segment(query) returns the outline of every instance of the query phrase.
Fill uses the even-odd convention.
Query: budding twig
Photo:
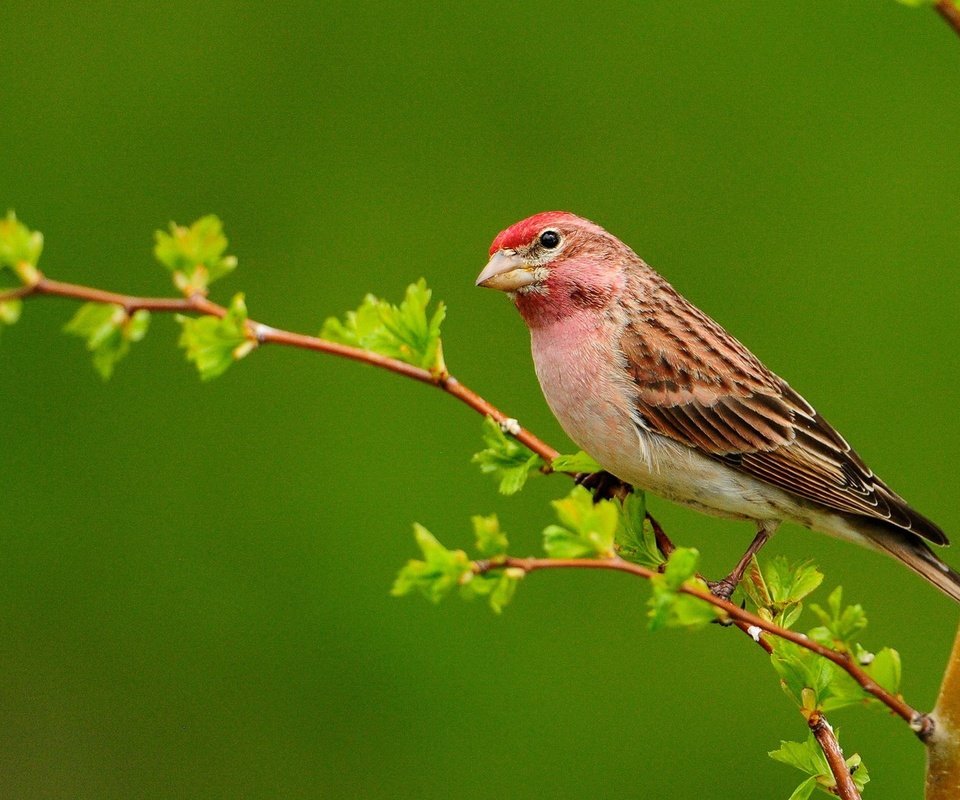
[[[935,8],[940,15],[955,32],[960,36],[960,9],[954,0],[937,0],[935,4]]]
[[[861,795],[852,778],[850,770],[847,766],[842,750],[831,726],[821,712],[815,711],[808,717],[808,724],[821,749],[825,756],[835,780],[837,796],[845,800],[861,800]]]
[[[270,327],[249,319],[247,324],[252,338],[263,344],[270,343],[325,353],[372,365],[417,381],[438,387],[481,414],[491,416],[498,423],[513,419],[449,374],[436,374],[428,370],[366,350],[312,336]],[[119,305],[129,314],[141,309],[155,312],[204,314],[223,318],[228,313],[226,308],[211,301],[201,294],[195,294],[182,298],[159,298],[131,296],[80,285],[56,281],[41,275],[35,283],[0,293],[0,301],[35,296],[55,296],[84,301]],[[549,463],[560,453],[517,423],[512,436]]]
[[[248,319],[246,323],[251,342],[276,344],[329,354],[371,365],[440,389],[479,413],[509,427],[510,434],[546,462],[545,472],[559,453],[495,406],[445,371],[434,372],[370,351],[312,336],[275,328]],[[892,695],[876,683],[848,655],[820,645],[800,634],[767,621],[725,600],[693,587],[683,586],[679,591],[699,598],[724,611],[733,623],[769,653],[773,647],[758,631],[790,641],[829,660],[844,670],[866,691],[911,725],[923,740],[933,728],[929,718],[909,706],[901,697]],[[140,310],[164,313],[202,314],[223,318],[229,312],[225,307],[211,301],[202,293],[192,293],[182,298],[161,298],[132,296],[50,279],[38,272],[29,284],[0,293],[0,301],[38,296],[55,296],[83,301],[119,305],[128,315]],[[496,562],[476,562],[475,569],[478,573],[504,568],[516,568],[526,573],[549,568],[580,568],[617,570],[648,579],[658,573],[639,565],[619,559],[565,559],[507,558]],[[834,774],[839,796],[845,800],[859,800],[860,795],[853,784],[832,731],[821,714],[817,727],[811,726]],[[675,548],[658,522],[648,514],[661,550],[667,555]]]
[[[696,597],[723,611],[739,627],[752,638],[756,638],[748,629],[752,627],[800,646],[832,662],[849,674],[863,689],[908,723],[922,740],[932,732],[932,724],[928,717],[910,706],[900,696],[892,694],[878,684],[847,654],[822,645],[802,634],[765,619],[737,605],[694,586],[683,585],[678,592]],[[648,580],[659,574],[654,570],[616,557],[607,559],[565,559],[508,557],[496,562],[476,562],[475,569],[479,573],[506,567],[521,569],[526,573],[549,569],[594,569],[620,571]]]

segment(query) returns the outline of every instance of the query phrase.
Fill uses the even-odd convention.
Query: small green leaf
[[[810,609],[820,620],[822,627],[811,630],[808,635],[816,640],[847,652],[854,652],[856,648],[856,637],[869,624],[861,604],[844,607],[842,601],[842,587],[838,586],[828,597],[826,609],[816,604],[811,604]]]
[[[505,606],[510,603],[515,593],[518,582],[525,576],[523,570],[516,568],[506,568],[496,572],[491,572],[486,574],[466,573],[458,578],[461,596],[468,601],[480,597],[486,597],[489,605],[496,614],[501,614]]]
[[[22,301],[18,297],[0,302],[0,331],[3,327],[13,325],[18,321],[21,315],[23,306]]]
[[[808,561],[791,565],[785,557],[777,556],[761,568],[756,558],[752,559],[740,587],[748,597],[766,617],[785,627],[790,627],[798,618],[802,610],[801,601],[821,584],[824,575]]]
[[[423,559],[410,560],[400,571],[390,591],[393,596],[402,596],[414,591],[418,591],[431,602],[438,603],[454,588],[459,585],[468,585],[485,576],[472,575],[473,565],[462,550],[448,550],[422,525],[414,524],[414,536],[423,555]]]
[[[112,375],[116,364],[128,354],[131,343],[139,341],[145,336],[149,325],[150,313],[144,310],[139,310],[132,315],[128,315],[122,306],[112,304],[88,303],[81,306],[64,328],[64,332],[85,339],[87,350],[92,353],[94,367],[104,380],[108,380]]]
[[[509,568],[502,571],[496,584],[489,598],[489,603],[493,611],[498,614],[502,613],[503,608],[511,602],[514,596],[519,582],[525,576],[523,570]]]
[[[882,687],[890,693],[895,695],[899,693],[902,673],[901,657],[898,651],[888,647],[883,647],[865,667],[866,672]]]
[[[931,6],[935,4],[936,0],[896,0],[901,4],[909,7],[918,8]]]
[[[687,581],[695,576],[699,560],[699,552],[693,548],[678,548],[671,553],[662,576],[663,582],[666,588],[675,590],[679,588]]]
[[[815,777],[809,777],[800,784],[797,787],[787,800],[807,800],[810,798],[817,787],[817,782]]]
[[[34,284],[39,276],[36,269],[43,248],[43,236],[40,232],[32,231],[18,220],[14,212],[10,209],[5,218],[0,219],[0,269],[9,268],[26,284]]]
[[[441,374],[446,373],[442,352],[441,337],[441,326],[446,314],[446,307],[441,301],[431,314],[428,309],[433,294],[427,286],[423,278],[408,286],[404,298],[399,305],[393,305],[370,294],[366,295],[358,309],[348,312],[342,322],[332,316],[326,320],[320,333],[321,338],[378,353]]]
[[[602,467],[588,454],[581,450],[574,454],[560,455],[553,459],[551,463],[551,467],[553,471],[577,474],[578,473],[594,473],[602,471]]]
[[[779,749],[768,753],[770,758],[799,770],[808,777],[800,784],[791,796],[790,800],[805,800],[810,797],[814,789],[818,788],[826,794],[836,796],[836,781],[825,757],[812,732],[803,743],[782,741]],[[858,790],[862,791],[870,779],[866,768],[863,764],[859,754],[855,754],[846,759],[845,763]],[[834,733],[839,740],[839,729]]]
[[[645,496],[642,491],[636,490],[625,498],[620,508],[619,524],[615,536],[616,549],[619,556],[624,559],[656,570],[666,561],[657,544],[655,532],[651,523],[646,514]]]
[[[155,232],[154,256],[172,272],[175,285],[186,294],[197,292],[204,293],[210,284],[234,270],[237,264],[236,257],[224,255],[228,245],[221,221],[215,215],[206,215],[187,227],[170,222],[169,233],[159,230]]]
[[[186,352],[186,359],[195,364],[202,380],[210,380],[223,374],[234,362],[243,358],[256,346],[255,340],[250,337],[246,327],[247,313],[243,294],[238,293],[232,300],[226,315],[222,318],[207,316],[192,318],[184,316],[176,317],[183,327],[179,344]]]
[[[567,558],[590,557],[609,558],[614,555],[614,539],[619,523],[618,503],[611,500],[602,500],[595,503],[590,492],[581,486],[576,486],[567,497],[551,502],[561,524],[548,526],[544,531],[544,548],[551,558]]]
[[[822,752],[814,737],[811,734],[805,742],[781,741],[779,749],[769,752],[768,756],[774,760],[791,766],[809,775],[815,776],[819,774],[822,766],[829,767],[823,756]]]
[[[493,418],[488,416],[484,419],[482,432],[483,440],[488,447],[472,456],[472,462],[478,464],[482,472],[494,475],[499,484],[499,490],[502,494],[511,495],[519,491],[525,484],[529,475],[538,473],[544,462],[539,456],[517,441],[507,437],[499,425]]]
[[[772,646],[771,663],[781,679],[781,685],[785,692],[799,705],[804,708],[811,706],[808,710],[820,709],[827,710],[825,703],[832,696],[830,689],[835,673],[832,663],[807,649],[785,640],[771,637]],[[813,703],[807,703],[807,694]]]
[[[478,554],[485,558],[491,558],[504,555],[509,547],[508,537],[501,530],[498,518],[495,514],[487,516],[476,515],[471,518],[474,531],[476,547]]]
[[[662,573],[651,578],[652,595],[648,603],[648,627],[653,631],[666,627],[695,628],[700,627],[722,617],[722,611],[706,601],[679,591],[683,586],[693,586],[707,593],[708,587],[696,574],[699,558],[698,550],[690,548],[677,548],[671,554]]]
[[[590,543],[583,541],[579,534],[574,533],[559,525],[550,525],[543,530],[543,546],[548,557],[558,559],[566,559],[586,557],[593,554],[594,549]]]

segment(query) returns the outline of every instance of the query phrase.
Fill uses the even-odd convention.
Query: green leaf
[[[494,588],[489,597],[489,604],[493,611],[498,614],[502,613],[503,608],[511,602],[514,596],[519,582],[524,576],[523,570],[507,568],[501,572]]]
[[[826,609],[816,604],[811,604],[810,609],[820,620],[822,627],[811,630],[808,635],[818,641],[848,652],[854,652],[857,646],[855,637],[869,624],[861,604],[844,607],[842,601],[842,587],[838,586],[828,597]]]
[[[5,326],[10,326],[16,323],[21,316],[23,304],[19,298],[15,298],[0,302],[0,331]]]
[[[519,582],[525,575],[524,570],[517,568],[506,568],[499,571],[485,574],[465,573],[459,577],[460,594],[465,600],[470,600],[480,597],[486,597],[489,605],[496,614],[501,614],[505,606],[511,602]]]
[[[186,359],[195,364],[202,380],[210,380],[223,374],[234,362],[243,358],[256,347],[256,341],[250,337],[246,327],[247,311],[242,293],[238,293],[232,300],[226,315],[222,318],[211,316],[192,318],[178,315],[177,320],[183,325],[179,345],[186,350]]]
[[[615,536],[616,549],[619,556],[624,559],[657,570],[666,560],[657,545],[655,532],[646,514],[645,497],[642,491],[636,490],[625,498],[620,508],[619,524]]]
[[[931,6],[935,4],[936,0],[896,0],[901,4],[909,7],[918,8]]]
[[[786,640],[771,637],[772,651],[771,662],[780,678],[782,688],[798,705],[810,711],[817,709],[828,711],[861,702],[867,695],[844,671],[836,669],[832,663],[809,650]]]
[[[487,516],[476,515],[471,517],[474,531],[476,547],[478,554],[485,558],[491,558],[504,555],[509,547],[508,537],[501,530],[498,518],[495,514]]]
[[[530,475],[538,473],[544,462],[539,456],[517,441],[506,436],[500,426],[493,418],[488,416],[484,419],[482,431],[483,441],[488,447],[472,456],[472,462],[479,465],[482,472],[492,474],[498,480],[499,490],[502,494],[511,495],[521,490]]]
[[[236,257],[224,255],[228,245],[221,221],[215,215],[206,215],[187,227],[170,222],[169,233],[159,230],[155,232],[154,256],[172,273],[175,286],[186,294],[198,292],[204,293],[210,284],[234,270],[237,264]]]
[[[574,454],[560,455],[553,459],[551,463],[551,467],[553,471],[577,474],[578,473],[594,473],[602,471],[602,467],[588,454],[581,450]]]
[[[33,284],[39,276],[36,269],[43,247],[43,236],[40,232],[32,231],[18,220],[14,212],[10,209],[5,218],[0,219],[0,269],[9,268],[25,283]]]
[[[145,336],[149,325],[150,313],[144,310],[138,310],[132,315],[128,315],[122,306],[114,304],[88,303],[80,307],[64,328],[64,332],[86,340],[86,349],[92,353],[93,363],[96,370],[105,381],[112,376],[116,364],[128,354],[131,343],[139,341]]]
[[[473,575],[473,564],[462,550],[448,550],[425,528],[419,524],[414,524],[414,533],[416,541],[423,555],[423,559],[410,560],[400,571],[390,591],[393,596],[402,596],[417,590],[432,603],[438,603],[454,588],[459,585],[467,585],[485,577]],[[480,584],[487,583],[481,579]]]
[[[699,558],[698,550],[690,548],[677,548],[671,554],[662,573],[651,578],[652,595],[648,603],[648,627],[654,631],[664,627],[697,628],[723,617],[722,611],[706,601],[691,595],[680,593],[681,587],[692,586],[706,592],[709,588],[696,574]]]
[[[407,287],[403,301],[398,305],[393,305],[370,294],[366,295],[358,309],[346,313],[343,322],[331,316],[326,320],[320,333],[321,338],[378,353],[441,374],[446,372],[442,353],[441,326],[446,314],[446,307],[441,301],[431,314],[428,309],[433,294],[423,278]]]
[[[769,758],[797,769],[808,776],[797,788],[791,796],[790,800],[805,800],[811,796],[815,787],[828,794],[836,796],[836,782],[828,763],[812,732],[803,743],[798,742],[782,741],[779,749],[768,753]],[[870,778],[859,754],[854,754],[845,761],[857,790],[862,791]],[[839,729],[834,733],[839,740]]]
[[[889,647],[884,647],[875,655],[870,663],[865,666],[865,670],[879,685],[892,694],[897,695],[900,689],[902,672],[901,658],[899,652]]]
[[[815,777],[810,777],[800,783],[787,800],[808,800],[817,787],[817,782]]]
[[[559,559],[586,557],[611,558],[614,554],[614,539],[619,523],[617,502],[605,499],[594,503],[591,493],[581,486],[576,486],[566,498],[551,501],[560,524],[548,526],[543,533],[545,550],[550,557]]]
[[[761,567],[756,558],[752,559],[740,587],[760,611],[767,612],[763,615],[785,627],[790,627],[798,618],[802,610],[801,601],[821,584],[824,575],[808,561],[793,565],[784,556],[777,556]]]
[[[781,741],[779,749],[769,752],[768,756],[774,760],[792,766],[809,775],[815,776],[820,774],[821,767],[826,767],[829,773],[829,767],[815,738],[811,734],[805,742]]]

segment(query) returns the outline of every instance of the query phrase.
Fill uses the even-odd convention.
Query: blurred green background
[[[406,283],[423,275],[450,307],[444,346],[452,372],[560,448],[570,447],[538,393],[523,325],[504,297],[472,287],[494,234],[520,217],[549,208],[573,209],[614,231],[814,402],[891,484],[956,538],[960,536],[957,335],[960,162],[957,158],[959,41],[933,13],[886,2],[548,2],[467,4],[19,2],[0,4],[0,202],[47,235],[42,268],[58,278],[139,293],[170,293],[167,275],[150,257],[153,229],[214,211],[223,217],[241,268],[215,288],[218,299],[244,289],[255,318],[309,333],[371,291],[397,300]],[[529,578],[502,619],[480,604],[390,599],[393,574],[415,552],[409,524],[418,519],[451,545],[469,543],[469,514],[498,512],[519,554],[536,553],[549,499],[568,490],[565,481],[538,479],[519,497],[503,499],[468,460],[478,447],[480,419],[437,391],[358,365],[296,351],[264,350],[205,386],[174,348],[176,325],[164,317],[103,386],[78,341],[58,335],[72,304],[34,301],[0,343],[3,493],[0,497],[0,796],[39,798],[405,798],[786,797],[800,777],[765,756],[782,738],[804,738],[804,725],[758,650],[730,631],[647,633],[642,583],[612,574],[544,574]],[[908,700],[931,707],[958,616],[955,605],[882,556],[788,526],[768,550],[816,561],[870,613],[868,643],[901,649]],[[873,775],[872,798],[920,797],[924,751],[897,719],[858,709],[835,714],[847,752],[861,752]],[[749,526],[706,518],[655,499],[651,507],[678,542],[702,549],[708,575],[726,570],[751,537]]]

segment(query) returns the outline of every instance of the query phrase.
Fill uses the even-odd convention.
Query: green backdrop
[[[538,393],[523,325],[504,297],[472,287],[494,234],[520,217],[549,208],[573,209],[613,230],[811,399],[893,486],[958,538],[957,326],[959,41],[933,13],[888,2],[550,2],[462,4],[33,2],[0,3],[0,202],[47,235],[43,269],[59,278],[141,293],[168,293],[168,277],[150,258],[152,229],[214,211],[224,219],[241,267],[215,288],[220,299],[242,288],[255,318],[309,333],[371,291],[397,299],[406,283],[423,275],[451,308],[443,341],[452,372],[563,450],[569,446]],[[77,341],[57,334],[73,306],[55,299],[28,303],[23,320],[0,340],[0,796],[39,798],[405,798],[786,797],[799,778],[764,755],[783,738],[804,738],[804,725],[759,652],[732,631],[647,633],[643,583],[613,574],[539,574],[528,579],[504,616],[453,600],[439,607],[387,595],[395,570],[415,552],[409,523],[420,521],[452,545],[469,542],[469,514],[498,512],[519,553],[536,553],[549,499],[567,490],[564,481],[538,479],[519,497],[503,499],[468,460],[479,445],[479,418],[440,393],[369,368],[303,352],[266,349],[204,386],[174,348],[176,324],[164,317],[104,386]],[[816,561],[871,617],[867,643],[901,649],[908,700],[930,707],[959,614],[952,603],[884,557],[787,526],[769,550]],[[875,799],[920,797],[924,752],[898,719],[856,708],[835,714],[847,751],[864,754]],[[723,572],[751,538],[750,526],[705,518],[653,498],[650,505],[677,541],[702,549],[707,574]]]

